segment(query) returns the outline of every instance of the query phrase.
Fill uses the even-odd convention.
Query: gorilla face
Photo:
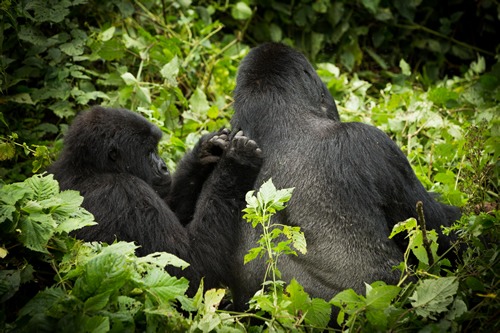
[[[65,159],[73,161],[74,167],[78,169],[78,173],[82,178],[92,174],[113,173],[125,173],[133,175],[141,179],[154,188],[159,195],[165,195],[170,190],[171,176],[164,161],[159,157],[157,149],[162,133],[158,127],[150,123],[141,116],[124,109],[115,109],[111,112],[101,107],[95,107],[92,112],[83,113],[76,118],[72,126],[72,130],[67,135],[65,139],[65,149],[62,155],[66,155]]]

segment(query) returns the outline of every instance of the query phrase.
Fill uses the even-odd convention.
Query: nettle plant
[[[326,327],[330,319],[331,307],[325,300],[317,298],[310,298],[301,285],[293,278],[286,287],[285,282],[281,280],[281,273],[278,267],[278,258],[283,255],[298,255],[295,249],[303,255],[307,252],[305,237],[300,227],[296,227],[275,223],[272,218],[277,212],[284,209],[292,194],[293,188],[276,190],[271,178],[261,186],[257,193],[253,191],[248,192],[246,198],[247,206],[244,210],[244,219],[254,227],[262,228],[262,236],[258,242],[259,246],[252,248],[244,258],[245,264],[258,258],[266,257],[266,271],[262,288],[250,301],[250,308],[257,311],[257,315],[268,313],[272,315],[272,319],[266,321],[269,329],[280,331],[290,329],[295,329],[300,326],[315,327]]]

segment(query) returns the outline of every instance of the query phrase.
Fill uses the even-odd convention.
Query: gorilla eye
[[[118,158],[118,152],[114,147],[109,153],[109,157],[112,161],[116,161]]]

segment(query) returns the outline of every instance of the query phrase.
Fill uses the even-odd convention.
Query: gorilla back
[[[196,168],[203,163],[198,160],[197,148],[190,153],[184,167],[189,168],[190,172],[180,172],[188,178],[177,182],[179,191],[187,191],[174,196],[188,200],[193,209],[186,228],[158,193],[169,193],[171,178],[165,164],[157,154],[157,146],[161,136],[161,130],[139,115],[124,109],[94,107],[89,111],[80,114],[74,121],[65,137],[64,148],[59,159],[48,169],[60,183],[61,189],[79,190],[84,198],[83,206],[94,214],[98,225],[81,229],[76,235],[84,240],[112,242],[116,239],[136,242],[141,246],[138,251],[142,255],[158,251],[166,251],[174,254],[192,264],[185,270],[172,273],[185,275],[192,283],[190,288],[197,288],[200,278],[204,275],[207,288],[215,287],[222,283],[227,284],[226,277],[230,272],[228,261],[234,252],[238,219],[245,204],[244,197],[246,192],[251,189],[261,164],[260,150],[255,143],[242,135],[236,136],[228,143],[224,153],[209,160],[218,160],[217,164],[199,187],[200,192],[191,194],[190,177],[196,175]],[[207,152],[203,151],[204,160]]]
[[[240,65],[235,93],[235,113],[231,122],[233,129],[240,129],[258,142],[264,153],[264,163],[256,183],[257,187],[271,176],[277,188],[296,187],[286,210],[276,216],[280,223],[302,227],[308,244],[307,255],[288,256],[280,260],[280,268],[284,280],[288,281],[294,276],[312,296],[329,299],[341,290],[351,288],[363,293],[365,283],[381,280],[391,283],[397,282],[399,276],[391,267],[402,261],[405,245],[402,241],[387,239],[395,223],[416,216],[416,202],[422,200],[428,228],[439,229],[442,224],[447,225],[460,216],[459,210],[437,203],[419,182],[402,152],[388,136],[374,127],[360,123],[342,123],[331,95],[303,54],[283,45],[271,43],[252,49]],[[241,307],[258,288],[264,275],[262,263],[253,262],[240,267],[239,282],[233,287],[237,305]],[[259,233],[247,226],[238,256],[243,256],[259,237]],[[440,244],[446,248],[450,246],[450,240],[441,235]]]

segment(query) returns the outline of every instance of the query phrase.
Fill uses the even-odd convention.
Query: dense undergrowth
[[[293,5],[279,1],[220,2],[212,1],[90,1],[78,0],[0,1],[0,163],[0,330],[105,332],[110,331],[263,331],[318,330],[328,323],[331,304],[338,308],[337,329],[368,332],[379,331],[499,331],[499,203],[500,69],[497,46],[486,43],[496,16],[483,15],[475,47],[460,26],[475,21],[455,3],[445,18],[427,2],[386,1],[298,1]],[[279,265],[273,266],[273,255],[307,255],[307,239],[303,240],[299,231],[273,225],[269,217],[284,206],[291,193],[268,184],[255,196],[248,195],[247,214],[268,238],[256,245],[255,253],[270,253],[267,288],[256,294],[249,313],[232,313],[218,308],[229,297],[224,289],[201,291],[193,298],[185,296],[188,281],[168,276],[163,266],[186,264],[166,253],[136,258],[133,244],[119,242],[111,245],[81,243],[68,236],[69,231],[93,223],[93,217],[80,207],[82,199],[77,192],[59,192],[57,183],[42,173],[61,149],[61,138],[73,116],[93,103],[125,107],[141,113],[165,131],[160,149],[170,169],[203,133],[228,124],[238,63],[254,43],[267,40],[282,41],[300,47],[311,59],[336,100],[342,120],[371,123],[388,133],[407,155],[417,175],[428,190],[438,193],[443,201],[461,207],[464,217],[453,227],[466,249],[457,268],[452,268],[437,257],[431,265],[421,242],[421,231],[414,220],[405,221],[398,230],[409,234],[419,266],[400,265],[402,280],[411,274],[417,282],[392,286],[377,281],[368,286],[362,296],[348,290],[329,300],[311,299],[294,279],[288,284],[279,281]],[[486,0],[475,8],[477,13],[494,12],[494,5]],[[275,244],[272,236],[282,234],[291,238],[287,244]]]

